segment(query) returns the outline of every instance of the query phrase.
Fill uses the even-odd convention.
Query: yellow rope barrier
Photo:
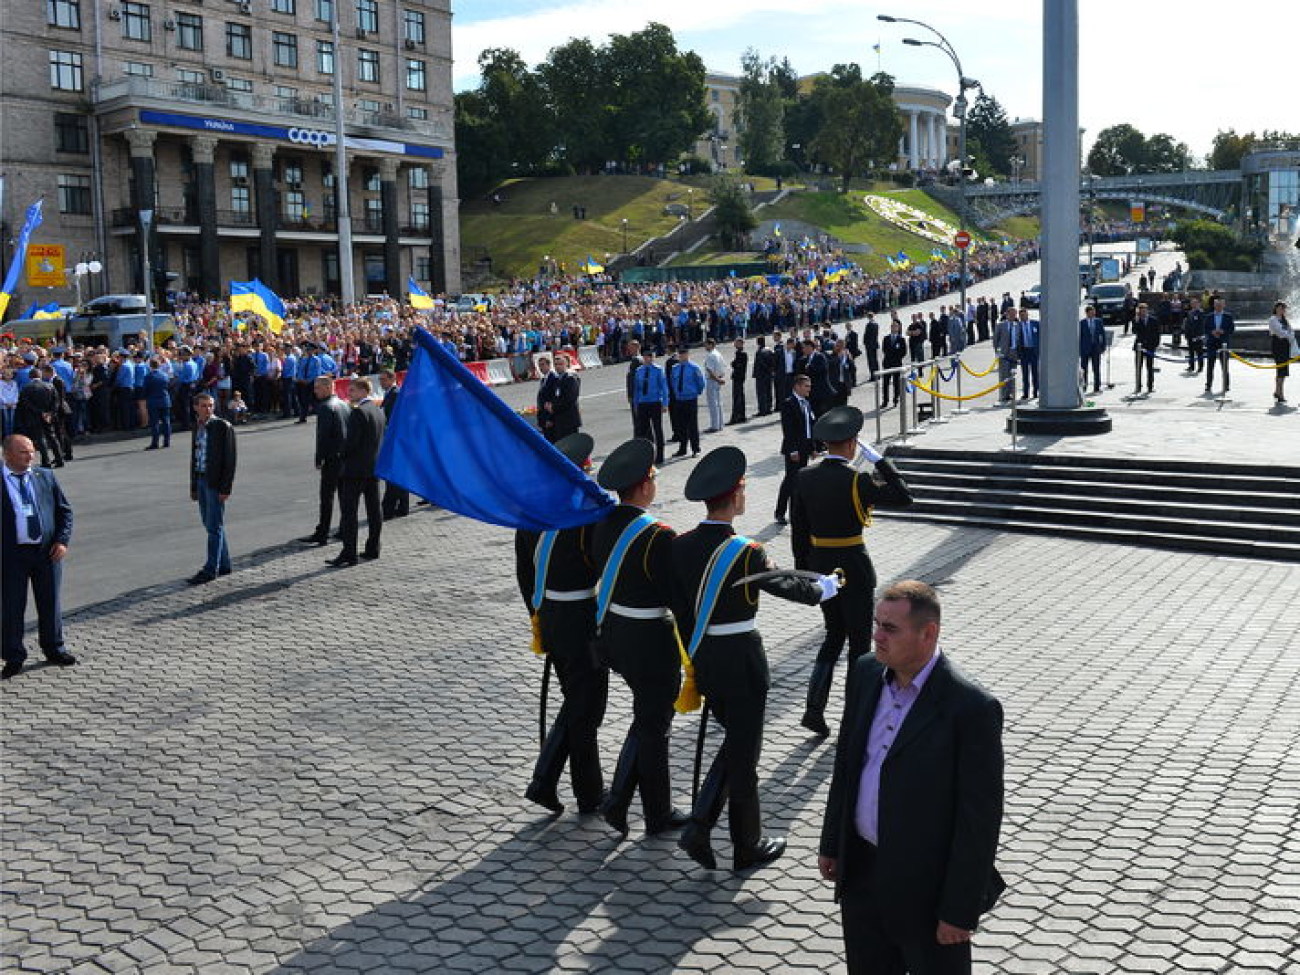
[[[962,367],[970,376],[977,378],[982,378],[987,376],[994,372],[999,363],[999,358],[995,357],[992,363],[988,369],[982,372],[977,372],[973,370],[963,361],[959,360]]]
[[[910,383],[920,392],[945,400],[963,402],[979,398],[995,391],[1008,384],[1009,380],[997,384],[979,393],[963,396],[955,396],[941,393],[925,386],[914,380]]]
[[[1244,358],[1231,350],[1227,350],[1229,355],[1234,359],[1241,362],[1250,367],[1263,370],[1275,370],[1287,365],[1296,363],[1300,363],[1300,357],[1296,357],[1279,364],[1278,363],[1260,364]]]

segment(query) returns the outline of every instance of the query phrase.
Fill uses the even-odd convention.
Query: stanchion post
[[[962,376],[963,370],[961,356],[959,355],[953,358],[954,367],[956,374],[956,394],[958,398],[957,405],[953,410],[953,415],[964,415],[970,411],[965,408],[962,396]]]
[[[882,427],[880,381],[878,374],[874,384],[875,414],[876,438],[874,443],[881,444],[883,432]]]

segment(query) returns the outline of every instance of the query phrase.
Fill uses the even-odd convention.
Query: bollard
[[[961,356],[955,356],[952,361],[955,365],[956,375],[956,394],[958,398],[957,406],[952,411],[953,415],[964,415],[970,412],[964,405],[964,401],[962,401],[962,374],[964,370],[961,366]]]

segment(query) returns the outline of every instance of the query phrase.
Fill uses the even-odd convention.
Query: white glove
[[[823,575],[819,577],[818,582],[821,587],[822,593],[820,602],[824,602],[838,595],[840,584],[839,578],[834,575]]]
[[[870,462],[874,464],[879,462],[883,459],[883,455],[874,448],[871,444],[863,443],[861,447],[863,454]]]

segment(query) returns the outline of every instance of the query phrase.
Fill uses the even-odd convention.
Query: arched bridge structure
[[[1081,199],[1140,201],[1182,208],[1221,220],[1226,217],[1230,209],[1239,209],[1242,191],[1242,173],[1238,170],[1218,170],[1108,177],[1085,177],[1081,184]],[[983,185],[971,185],[966,188],[966,197],[980,222],[995,222],[1008,216],[1035,211],[1041,204],[1041,183],[1034,180]]]

